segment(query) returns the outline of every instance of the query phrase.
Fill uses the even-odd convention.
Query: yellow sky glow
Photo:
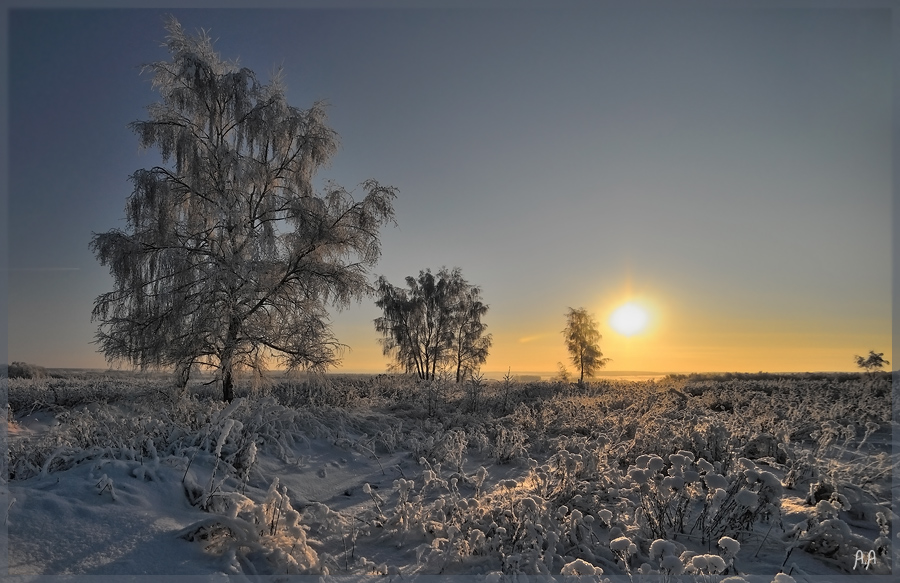
[[[849,320],[843,325],[835,326],[811,319],[779,317],[775,314],[768,318],[748,318],[730,314],[720,306],[714,306],[703,312],[672,294],[667,295],[657,290],[638,290],[629,281],[616,292],[598,295],[593,302],[585,302],[585,307],[593,314],[602,337],[600,346],[604,356],[611,359],[604,370],[615,371],[699,372],[710,371],[772,372],[809,371],[855,371],[854,354],[866,354],[870,348],[882,352],[891,360],[891,326],[882,322],[870,322],[868,331],[859,321]],[[561,333],[565,325],[565,307],[556,314],[548,313],[531,320],[496,314],[489,313],[486,319],[493,337],[493,345],[488,360],[481,369],[486,372],[523,371],[556,373],[560,361],[573,370]],[[351,329],[336,331],[343,342],[349,343],[352,349],[345,353],[341,370],[360,372],[383,372],[388,365],[374,331],[362,326],[355,326]],[[627,336],[615,330],[610,320],[616,309],[629,304],[636,306],[646,313],[647,324],[639,331]]]

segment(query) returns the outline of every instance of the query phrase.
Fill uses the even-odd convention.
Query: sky
[[[494,340],[484,371],[553,371],[568,358],[561,333],[569,307],[583,307],[595,316],[611,371],[853,371],[855,355],[876,350],[892,361],[892,76],[891,12],[885,3],[775,5],[751,8],[691,3],[622,3],[473,7],[449,2],[423,8],[255,9],[12,9],[7,13],[8,199],[8,359],[52,367],[104,368],[108,365],[93,343],[97,323],[90,320],[93,300],[112,287],[112,278],[87,248],[92,234],[123,227],[131,173],[157,163],[155,151],[141,151],[128,123],[146,118],[146,107],[158,99],[140,65],[166,59],[164,16],[171,12],[187,30],[208,29],[221,56],[253,69],[264,81],[281,66],[289,102],[301,108],[326,99],[330,125],[340,135],[341,149],[320,175],[351,189],[370,177],[397,188],[396,225],[382,231],[382,257],[371,273],[397,284],[427,268],[458,267],[490,307],[483,319]],[[380,315],[371,298],[332,316],[336,337],[349,346],[338,372],[383,372],[387,365],[372,321]],[[649,317],[646,329],[627,337],[609,324],[613,310],[628,302],[641,306]]]

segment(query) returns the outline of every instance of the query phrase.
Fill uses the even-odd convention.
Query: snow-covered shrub
[[[693,555],[685,567],[685,572],[689,574],[702,575],[711,575],[722,574],[726,568],[726,564],[723,558],[717,555],[707,554]]]
[[[767,522],[779,518],[783,488],[777,477],[770,472],[761,470],[750,460],[742,457],[738,462],[738,467],[743,469],[729,480],[718,474],[708,473],[703,477],[708,489],[704,504],[696,522],[704,541],[718,540],[722,537],[752,530],[754,524],[761,521]]]
[[[560,573],[565,579],[574,579],[578,581],[597,581],[603,573],[603,569],[590,564],[582,559],[576,559],[562,566]]]
[[[371,497],[376,511],[379,516],[383,515],[381,508],[381,504],[385,501],[381,497],[376,494],[372,488],[369,483],[364,483],[362,489],[363,492]]]
[[[419,568],[427,573],[439,573],[466,564],[484,564],[485,568],[499,568],[504,574],[547,575],[558,574],[564,565],[563,554],[596,566],[605,564],[615,569],[617,555],[602,546],[594,531],[597,522],[594,517],[577,509],[561,506],[537,494],[532,483],[527,480],[502,479],[489,491],[485,486],[488,472],[482,468],[466,481],[480,491],[478,498],[465,498],[451,487],[429,486],[442,479],[432,466],[424,469],[422,490],[416,491],[416,482],[404,479],[395,480],[397,503],[392,511],[386,512],[385,529],[396,534],[399,547],[415,542]],[[434,501],[426,503],[424,490],[433,489]]]
[[[779,448],[780,442],[775,436],[769,433],[762,432],[755,435],[747,442],[741,450],[741,455],[750,459],[757,460],[764,458],[768,458],[779,464],[787,463],[787,455],[783,448]]]
[[[726,564],[726,570],[733,567],[735,558],[740,549],[740,543],[736,540],[730,537],[724,536],[719,539],[717,546],[722,549],[721,556]]]
[[[692,453],[684,451],[669,455],[668,463],[657,455],[641,455],[636,458],[635,465],[628,469],[628,476],[635,485],[639,498],[639,511],[635,515],[638,526],[646,536],[665,539],[676,533],[685,533],[692,506],[703,497],[700,484],[701,474],[696,468],[695,461]]]
[[[397,529],[402,535],[406,535],[410,530],[411,527],[421,521],[421,504],[417,498],[418,505],[415,509],[410,501],[410,495],[414,490],[414,482],[403,478],[399,478],[392,483],[398,494],[398,500],[395,506],[392,514],[385,522],[385,526]]]
[[[431,453],[434,459],[438,459],[455,469],[457,472],[461,472],[465,458],[465,453],[468,442],[465,430],[450,430],[443,434]]]
[[[818,462],[812,451],[806,451],[798,455],[788,457],[788,471],[784,479],[784,486],[788,488],[792,488],[817,479],[819,475],[818,468]]]
[[[796,548],[817,556],[821,561],[833,564],[849,572],[853,569],[859,553],[867,557],[871,551],[882,561],[874,566],[874,573],[885,573],[890,571],[887,554],[882,554],[885,550],[887,526],[887,520],[879,521],[881,536],[874,542],[851,531],[849,525],[838,516],[840,512],[848,509],[846,498],[834,492],[830,500],[821,500],[817,504],[813,515],[797,524],[784,536],[790,548],[789,554]]]
[[[194,389],[170,402],[148,391],[127,402],[100,402],[71,410],[54,405],[59,424],[44,435],[10,441],[10,475],[15,478],[62,470],[96,457],[127,461],[129,474],[141,480],[167,479],[160,467],[176,467],[189,501],[211,513],[192,535],[222,554],[223,567],[246,573],[295,572],[364,575],[400,573],[362,557],[358,549],[393,547],[412,558],[402,573],[445,574],[484,572],[561,578],[566,565],[593,566],[608,574],[667,581],[688,573],[710,582],[733,572],[739,539],[752,550],[773,546],[770,530],[780,526],[781,471],[805,481],[798,462],[810,458],[816,481],[829,482],[839,494],[834,500],[823,490],[809,511],[818,514],[782,542],[839,569],[852,569],[853,549],[889,553],[889,531],[867,543],[851,537],[844,548],[827,557],[828,543],[842,536],[837,519],[858,533],[859,523],[876,524],[876,511],[888,512],[886,498],[871,486],[881,487],[891,470],[891,456],[857,452],[856,442],[848,443],[850,421],[862,440],[866,421],[881,423],[872,413],[815,402],[812,383],[801,391],[782,380],[759,386],[735,381],[716,398],[742,414],[698,409],[696,395],[676,383],[604,383],[601,392],[587,386],[557,394],[539,384],[515,386],[515,396],[525,399],[510,416],[498,406],[504,386],[485,384],[479,416],[463,415],[469,396],[447,391],[444,405],[430,418],[418,407],[388,400],[417,394],[421,386],[359,388],[330,379],[337,393],[369,400],[384,398],[384,409],[315,407],[296,395],[300,408],[289,407],[274,387],[232,403],[227,411],[217,392]],[[307,471],[306,454],[313,439],[343,448],[360,463],[385,453],[413,452],[420,466],[411,471],[403,453],[381,472],[399,472],[393,488],[375,489],[373,477],[359,476],[373,484],[341,512],[322,504],[293,508],[285,504],[286,489],[269,490],[268,468],[283,464]],[[744,419],[743,403],[779,441],[787,461],[784,468],[770,458],[755,463],[735,456],[745,442],[757,435],[756,419]],[[841,466],[828,467],[811,455],[817,445],[801,427],[836,416],[827,455],[842,454]],[[308,534],[317,564],[277,538],[300,524]],[[834,475],[851,467],[867,490],[852,491]],[[73,387],[55,389],[60,402],[93,393]],[[517,461],[516,466],[491,469],[490,461]],[[878,567],[887,569],[888,554],[878,554]],[[289,565],[291,552],[297,564],[316,565],[305,570]],[[115,475],[120,504],[124,489]],[[875,400],[862,406],[875,411]]]
[[[842,520],[835,518],[827,518],[823,521],[817,517],[811,521],[810,526],[798,541],[800,548],[813,554],[819,554],[826,557],[830,557],[839,554],[848,554],[848,548],[850,532],[849,526]]]
[[[658,562],[658,572],[666,576],[680,576],[684,571],[684,565],[679,555],[683,550],[684,546],[669,540],[657,539],[650,544],[649,554],[649,558]]]
[[[492,455],[494,459],[497,463],[504,464],[509,463],[514,460],[526,456],[527,452],[526,446],[527,436],[524,432],[518,429],[501,426],[496,432],[494,439]]]
[[[609,548],[617,558],[623,570],[627,573],[631,570],[630,566],[631,556],[637,553],[637,546],[627,537],[621,536],[614,539],[609,542]]]
[[[14,361],[5,367],[9,379],[40,379],[49,376],[45,368],[35,365],[27,363]]]
[[[301,525],[301,516],[292,506],[286,490],[275,478],[262,504],[257,504],[237,493],[229,493],[219,498],[220,502],[210,509],[221,511],[184,529],[178,535],[186,540],[203,543],[204,550],[220,557],[227,572],[251,574],[311,574],[320,573],[323,567],[317,554],[308,543],[306,526]]]
[[[449,384],[446,379],[440,379],[423,381],[421,384],[421,398],[423,398],[426,404],[428,417],[433,417],[446,405],[447,397],[449,390]]]
[[[890,522],[882,511],[876,514],[876,520],[879,530],[879,536],[874,542],[874,550],[877,556],[881,557],[885,561],[890,560],[891,554],[890,529]]]
[[[715,465],[717,471],[724,473],[728,470],[733,458],[734,438],[729,430],[720,422],[710,422],[699,427],[699,435],[700,443],[704,445],[703,449],[698,452],[699,456],[709,460]]]
[[[99,489],[98,494],[101,495],[106,491],[108,491],[113,501],[117,500],[117,497],[112,479],[108,478],[106,474],[103,474],[100,479],[96,486]]]

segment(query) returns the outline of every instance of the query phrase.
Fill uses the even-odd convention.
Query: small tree
[[[871,374],[878,370],[891,363],[883,358],[883,353],[877,353],[872,349],[867,357],[863,357],[856,354],[855,358],[857,366],[863,369],[868,373]]]
[[[597,369],[605,365],[610,360],[603,357],[599,345],[601,336],[597,329],[597,325],[592,316],[583,308],[575,309],[569,308],[566,327],[563,331],[567,348],[572,356],[572,362],[580,371],[579,383],[582,384],[585,376],[592,377]]]
[[[96,339],[108,361],[124,359],[140,367],[175,367],[182,389],[194,364],[218,368],[225,401],[233,399],[233,370],[246,366],[260,371],[272,357],[288,366],[320,371],[337,362],[341,346],[331,332],[326,306],[344,307],[368,291],[367,270],[380,257],[379,228],[393,219],[394,189],[371,180],[364,183],[365,197],[358,202],[340,186],[328,182],[323,193],[314,192],[313,179],[318,168],[327,163],[337,148],[337,134],[326,125],[324,106],[318,102],[306,111],[288,105],[279,75],[268,84],[260,83],[252,71],[221,60],[206,33],[191,37],[170,17],[166,44],[173,59],[147,65],[162,99],[148,108],[150,120],[131,123],[142,147],[158,147],[164,165],[135,172],[130,179],[135,188],[126,205],[127,228],[94,235],[90,245],[101,264],[109,266],[115,289],[96,298],[92,318],[100,321]]]
[[[563,383],[568,383],[570,380],[570,375],[568,370],[563,362],[557,362],[557,370],[558,368],[557,376],[558,380]]]
[[[486,360],[491,342],[491,334],[483,335],[486,325],[480,321],[489,308],[480,299],[480,289],[471,285],[462,277],[459,267],[449,271],[444,267],[435,275],[429,270],[421,271],[418,278],[406,277],[407,289],[395,287],[382,276],[378,280],[376,305],[383,310],[384,316],[375,320],[375,329],[383,335],[381,341],[385,355],[392,356],[397,368],[416,375],[423,380],[434,380],[438,372],[451,366],[455,369],[456,383],[461,382],[466,375],[474,371]]]

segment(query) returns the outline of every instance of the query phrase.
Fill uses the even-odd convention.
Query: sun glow
[[[639,306],[633,303],[626,303],[615,310],[611,316],[609,322],[613,329],[626,336],[630,336],[638,333],[644,330],[648,322],[648,316],[646,311]]]

